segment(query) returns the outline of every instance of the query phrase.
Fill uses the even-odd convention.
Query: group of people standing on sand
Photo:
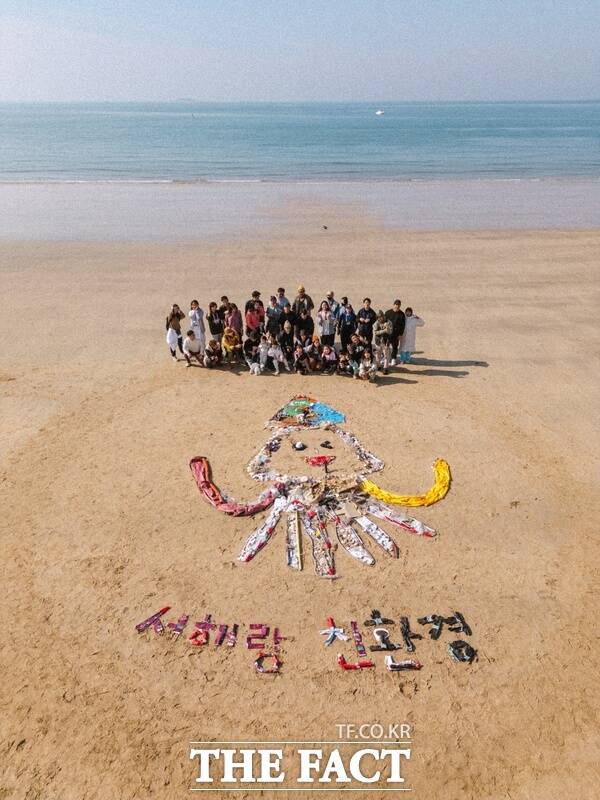
[[[259,290],[254,291],[242,310],[226,296],[221,297],[221,303],[210,302],[206,313],[194,299],[186,315],[177,304],[173,305],[166,319],[166,339],[173,360],[178,361],[177,350],[183,355],[188,367],[195,361],[199,365],[208,368],[245,363],[254,376],[268,371],[279,375],[281,369],[303,374],[316,373],[345,375],[368,381],[375,380],[378,371],[387,374],[390,366],[409,363],[415,350],[416,328],[425,324],[409,307],[402,310],[400,300],[396,300],[386,312],[373,310],[369,296],[364,298],[360,307],[355,309],[346,297],[337,300],[331,290],[317,308],[301,284],[292,303],[286,296],[284,288],[280,287],[265,308]],[[185,337],[181,326],[187,315],[188,320]]]

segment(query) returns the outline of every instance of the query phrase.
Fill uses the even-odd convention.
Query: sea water
[[[383,103],[239,104],[176,103],[0,104],[0,181],[384,181],[456,178],[501,178],[600,177],[600,103]]]

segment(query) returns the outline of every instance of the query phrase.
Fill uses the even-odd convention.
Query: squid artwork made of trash
[[[366,477],[383,469],[385,463],[366,449],[353,434],[339,426],[346,420],[343,413],[302,394],[293,398],[268,421],[266,427],[272,431],[269,438],[248,464],[247,471],[253,479],[270,485],[253,502],[241,504],[225,496],[212,481],[209,460],[203,456],[192,458],[190,467],[201,494],[212,506],[231,516],[253,516],[268,509],[267,517],[246,539],[239,556],[239,561],[248,562],[270,541],[283,514],[287,514],[286,535],[287,565],[297,571],[303,569],[303,534],[309,544],[317,576],[335,577],[334,547],[328,531],[332,528],[340,545],[354,558],[369,566],[376,562],[364,542],[371,540],[392,558],[399,557],[398,547],[391,537],[374,519],[424,538],[436,536],[434,529],[392,506],[409,507],[428,506],[442,499],[448,492],[451,478],[448,463],[441,458],[434,462],[434,485],[423,495],[399,495],[382,489]],[[283,473],[272,466],[272,456],[288,441],[300,462],[315,468],[312,475]],[[307,446],[293,440],[307,430],[318,430],[335,441],[327,439],[320,444],[328,453],[311,456],[299,455]],[[360,464],[354,472],[331,471],[335,458],[336,438],[340,447],[350,448]]]

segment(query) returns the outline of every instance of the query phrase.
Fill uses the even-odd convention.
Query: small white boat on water
[[[383,109],[379,109],[374,113],[378,116],[380,116],[385,114],[385,112]]]

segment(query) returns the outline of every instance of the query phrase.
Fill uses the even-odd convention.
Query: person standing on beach
[[[221,296],[221,304],[219,307],[219,312],[223,320],[225,320],[226,315],[230,312],[231,304],[227,296]]]
[[[335,338],[336,324],[336,318],[329,305],[328,301],[324,300],[317,314],[317,324],[320,336],[321,344],[333,347]]]
[[[302,310],[306,310],[309,315],[314,308],[314,304],[312,298],[307,294],[303,285],[299,285],[297,290],[298,292],[293,304],[292,309],[299,317]]]
[[[296,321],[296,335],[299,339],[304,335],[309,335],[311,338],[314,333],[315,324],[313,319],[307,310],[303,309]]]
[[[201,352],[204,352],[205,346],[205,336],[204,311],[201,309],[197,300],[192,300],[190,306],[190,310],[188,314],[191,326],[195,336],[195,340],[200,343]]]
[[[171,309],[166,319],[166,341],[169,347],[173,361],[178,361],[176,353],[178,347],[183,355],[183,342],[181,330],[181,320],[185,318],[185,314],[181,310],[178,304],[173,304]]]
[[[367,340],[370,345],[373,337],[373,326],[376,319],[376,315],[374,311],[371,307],[371,300],[369,297],[365,297],[363,301],[363,308],[358,313],[357,319],[358,325],[357,329],[359,334]]]
[[[244,314],[251,308],[255,308],[257,303],[261,311],[261,316],[265,317],[264,316],[264,305],[260,297],[261,292],[255,289],[252,293],[251,298],[246,302],[245,307]]]
[[[285,288],[279,287],[277,290],[277,303],[282,311],[286,305],[291,305],[289,301],[285,295]]]
[[[276,296],[271,296],[270,302],[265,311],[265,328],[267,333],[276,336],[280,329],[280,325],[279,320],[283,309],[278,305]]]
[[[401,300],[395,299],[392,308],[388,309],[385,314],[385,318],[392,324],[392,330],[390,338],[391,352],[391,358],[390,362],[391,366],[395,366],[398,350],[399,342],[404,332],[405,324],[405,315],[401,308]]]
[[[392,329],[392,322],[386,318],[384,313],[381,309],[377,314],[377,318],[373,327],[373,333],[375,345],[375,362],[378,368],[382,369],[384,375],[388,375],[388,368],[390,361],[391,346],[390,340]]]
[[[412,308],[407,307],[405,313],[405,326],[400,345],[400,359],[401,363],[411,363],[411,357],[416,348],[416,328],[424,326],[425,322],[421,318],[414,314]]]
[[[231,303],[229,311],[225,318],[225,325],[233,329],[237,334],[240,340],[242,340],[243,330],[243,323],[242,316],[240,311],[235,303]]]
[[[338,311],[338,319],[337,317],[338,329],[341,340],[341,349],[345,351],[352,336],[356,332],[357,322],[356,315],[351,304],[347,303],[341,305]]]
[[[213,340],[220,344],[224,328],[224,322],[218,309],[216,302],[211,302],[209,305],[209,312],[207,316],[207,320],[212,341]]]
[[[262,319],[260,312],[260,307],[257,303],[247,309],[245,316],[246,333],[249,337],[253,332],[257,333],[261,331]]]
[[[336,318],[341,305],[334,297],[334,293],[332,290],[328,290],[326,297],[326,301],[333,316]]]

